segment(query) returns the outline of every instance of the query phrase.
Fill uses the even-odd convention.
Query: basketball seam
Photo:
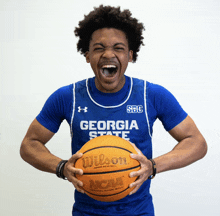
[[[132,152],[124,148],[116,146],[98,146],[100,147],[96,147],[88,150],[82,153],[84,154],[92,150],[102,148],[116,148],[124,150],[130,153],[132,153]]]
[[[114,173],[118,172],[122,172],[137,168],[141,166],[142,165],[137,165],[139,166],[132,167],[125,169],[112,171],[104,172],[89,173],[83,173],[83,175],[90,175],[105,174]]]

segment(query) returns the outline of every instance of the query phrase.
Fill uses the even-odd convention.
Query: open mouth
[[[112,77],[117,73],[118,67],[115,65],[103,65],[101,69],[102,74],[106,77]]]

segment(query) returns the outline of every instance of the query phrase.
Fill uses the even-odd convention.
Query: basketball
[[[78,151],[84,155],[75,162],[75,168],[79,168],[83,170],[83,175],[76,175],[76,178],[83,182],[83,189],[87,195],[94,199],[105,202],[112,202],[123,198],[129,194],[133,189],[128,186],[138,178],[136,177],[129,177],[130,172],[140,170],[140,163],[136,160],[131,158],[130,155],[132,153],[138,154],[137,153],[133,146],[127,141],[122,138],[116,136],[108,135],[96,137],[88,142]]]

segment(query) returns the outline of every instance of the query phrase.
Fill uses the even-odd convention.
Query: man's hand
[[[139,161],[141,165],[141,169],[137,171],[133,172],[130,173],[130,177],[134,177],[138,176],[138,179],[130,185],[130,187],[134,187],[136,188],[132,191],[131,191],[129,195],[134,194],[148,178],[153,173],[152,162],[146,158],[141,151],[137,148],[135,144],[131,143],[137,152],[139,154],[131,154],[130,157]]]
[[[72,156],[65,165],[63,173],[64,175],[68,180],[68,181],[72,183],[78,192],[84,193],[84,192],[80,187],[84,186],[83,185],[83,183],[76,178],[75,175],[76,174],[83,175],[83,171],[82,169],[78,169],[74,167],[75,161],[81,157],[82,157],[83,154],[81,153],[77,153],[73,155]]]

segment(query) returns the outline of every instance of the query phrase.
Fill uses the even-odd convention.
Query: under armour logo
[[[83,112],[88,112],[88,107],[82,108],[79,106],[78,108],[78,112],[85,111]]]

